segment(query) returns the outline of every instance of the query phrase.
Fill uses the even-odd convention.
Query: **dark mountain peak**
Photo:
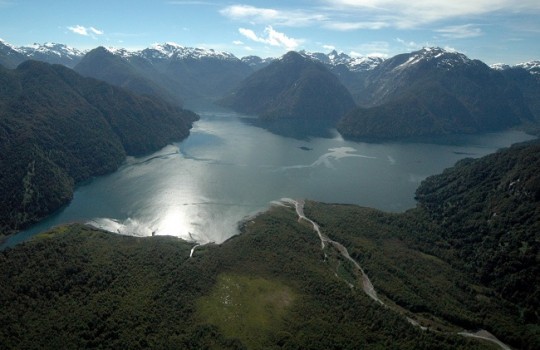
[[[222,104],[242,113],[257,115],[259,119],[269,123],[281,123],[281,129],[291,129],[292,120],[301,121],[310,121],[306,125],[315,121],[321,124],[334,124],[337,119],[356,106],[351,95],[334,74],[323,64],[292,50],[267,66],[254,73],[244,80],[235,91],[222,100]],[[283,133],[269,126],[270,130]],[[300,133],[306,129],[296,131]]]
[[[15,69],[18,71],[25,71],[35,69],[39,69],[50,70],[51,66],[50,64],[45,63],[41,61],[33,60],[27,60],[18,65],[19,66]]]
[[[94,55],[104,55],[113,56],[113,53],[109,50],[103,46],[99,46],[89,51],[86,55],[86,57],[88,57]]]
[[[26,60],[17,66],[16,71],[24,75],[35,76],[35,77],[53,74],[53,75],[57,75],[58,70],[62,71],[66,71],[73,72],[70,69],[61,65],[52,65],[48,63],[36,60]]]

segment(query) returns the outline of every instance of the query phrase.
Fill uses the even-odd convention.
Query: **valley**
[[[83,51],[52,43],[17,47],[0,40],[0,285],[0,348],[58,348],[369,349],[540,349],[539,309],[540,227],[540,147],[537,139],[540,123],[538,62],[491,66],[451,49],[428,47],[386,58],[293,50],[278,58],[242,57],[220,50],[188,47],[169,42],[137,50],[102,46]]]

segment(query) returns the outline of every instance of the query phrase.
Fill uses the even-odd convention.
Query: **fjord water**
[[[210,111],[200,112],[201,120],[195,123],[190,136],[184,141],[168,146],[152,155],[139,158],[128,158],[123,166],[115,173],[94,179],[78,187],[70,204],[58,213],[6,241],[4,247],[13,245],[37,233],[59,224],[71,222],[85,222],[112,232],[139,236],[172,235],[202,243],[223,241],[237,233],[238,223],[269,207],[272,201],[285,197],[314,199],[318,201],[355,204],[396,212],[415,207],[414,193],[420,182],[428,176],[439,172],[465,157],[481,157],[503,147],[533,138],[521,132],[513,131],[481,135],[449,137],[436,143],[407,142],[364,143],[343,140],[336,132],[333,137],[304,140],[279,136],[241,121],[241,116],[230,112]]]

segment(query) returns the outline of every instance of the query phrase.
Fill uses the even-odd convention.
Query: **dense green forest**
[[[306,202],[305,215],[318,223],[324,235],[342,244],[367,273],[384,305],[375,302],[362,291],[362,280],[354,266],[329,244],[324,248],[310,223],[299,220],[293,207],[277,206],[243,223],[240,234],[222,244],[198,247],[189,259],[191,244],[172,237],[136,238],[116,235],[77,225],[59,227],[0,254],[0,345],[4,348],[109,348],[306,349],[455,349],[498,348],[495,344],[458,335],[460,331],[485,329],[513,347],[524,349],[540,348],[540,327],[538,318],[539,254],[539,143],[515,146],[478,160],[465,160],[440,175],[428,178],[418,190],[419,206],[405,213],[393,214],[356,206]],[[407,318],[425,327],[413,326]]]
[[[477,160],[465,159],[441,174],[427,178],[416,191],[420,210],[438,227],[431,236],[438,244],[425,244],[424,248],[442,254],[452,254],[462,267],[474,273],[477,278],[485,284],[494,288],[504,297],[522,307],[523,319],[538,323],[540,319],[540,174],[540,143],[517,145]]]
[[[187,137],[192,122],[199,117],[194,113],[168,104],[157,98],[146,96],[138,96],[94,79],[84,78],[66,67],[33,61],[26,61],[13,70],[0,68],[0,169],[0,234],[10,233],[43,218],[69,201],[75,184],[88,178],[113,171],[122,163],[126,155],[139,155],[156,150],[171,142]]]

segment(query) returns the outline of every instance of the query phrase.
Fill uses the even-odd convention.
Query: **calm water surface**
[[[269,207],[270,203],[283,197],[312,199],[317,201],[357,204],[395,212],[403,211],[415,206],[414,193],[420,182],[428,176],[439,172],[465,157],[480,157],[513,143],[533,138],[523,133],[514,131],[476,136],[457,136],[438,143],[365,143],[345,141],[336,132],[334,138],[316,138],[304,141],[279,136],[242,122],[238,115],[228,112],[200,112],[202,119],[195,124],[190,136],[182,142],[168,146],[156,153],[143,158],[129,158],[119,170],[112,174],[94,179],[76,190],[73,201],[63,210],[33,227],[10,238],[3,246],[11,246],[37,233],[59,224],[69,222],[86,222],[116,233],[142,236],[157,235],[171,235],[200,242],[221,242],[237,233],[238,222]]]

